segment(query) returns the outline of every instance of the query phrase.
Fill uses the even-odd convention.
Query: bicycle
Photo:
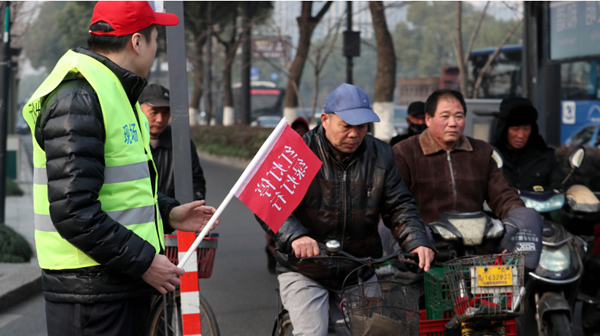
[[[372,321],[377,321],[379,326],[386,324],[394,329],[394,333],[385,333],[390,336],[419,335],[419,311],[418,307],[419,289],[390,280],[380,280],[372,282],[363,283],[359,275],[359,284],[346,287],[344,286],[349,274],[342,285],[342,301],[340,305],[344,314],[344,319],[330,321],[328,326],[331,333],[334,327],[347,326],[352,335],[364,335],[372,325],[376,325]],[[419,269],[418,265],[407,258],[418,260],[418,254],[397,252],[381,258],[374,259],[370,257],[362,258],[355,257],[344,251],[340,251],[340,244],[336,241],[328,241],[325,248],[326,254],[312,257],[302,258],[300,262],[323,259],[347,259],[363,265],[354,270],[360,272],[363,267],[371,267],[393,260],[404,264],[411,271],[416,273]],[[293,327],[288,312],[282,304],[278,289],[277,291],[278,303],[278,313],[276,317],[272,333],[273,336],[285,336],[292,335]]]
[[[154,297],[151,307],[149,336],[169,336],[182,335],[182,316],[180,308],[181,293],[179,287],[175,291],[161,296]],[[204,238],[198,247],[197,253],[198,257],[198,278],[207,278],[211,276],[218,239],[218,233],[211,233],[209,237]],[[218,324],[214,313],[207,300],[200,294],[200,303],[202,335],[215,336],[220,336]],[[165,235],[165,243],[166,255],[174,264],[178,264],[178,256],[177,239],[175,235]]]

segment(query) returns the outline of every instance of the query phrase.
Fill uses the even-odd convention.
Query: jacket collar
[[[90,57],[101,63],[113,72],[119,80],[125,91],[131,104],[133,105],[137,102],[140,95],[147,84],[146,79],[140,77],[132,72],[121,67],[106,57],[96,53],[86,48],[79,47],[73,50],[73,51]]]
[[[426,129],[419,137],[419,142],[424,155],[429,155],[437,153],[444,150],[434,139],[430,133],[430,129]],[[453,151],[459,150],[468,151],[474,151],[467,137],[462,135],[457,142],[452,150]]]
[[[364,154],[366,150],[367,146],[367,141],[368,133],[364,138],[361,144],[353,154],[347,157],[342,161],[341,161],[339,157],[333,148],[333,147],[327,138],[325,132],[323,125],[319,125],[316,132],[318,137],[324,145],[325,149],[330,155],[333,158],[339,163],[345,166],[351,162],[356,158],[358,158]]]
[[[172,146],[171,131],[171,127],[172,126],[168,125],[163,132],[159,135],[158,144],[156,147],[166,148],[170,149]]]

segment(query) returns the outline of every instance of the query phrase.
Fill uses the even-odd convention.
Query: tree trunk
[[[393,101],[394,91],[396,83],[396,58],[392,38],[388,30],[383,2],[379,1],[373,1],[369,2],[377,45],[377,73],[374,87],[375,97],[375,102],[386,102]]]
[[[191,97],[189,108],[190,121],[190,125],[195,125],[194,121],[199,109],[200,101],[203,94],[203,87],[202,83],[204,78],[203,49],[204,40],[201,42],[197,40],[196,42],[196,46],[192,63],[194,65],[193,80],[194,84]],[[210,114],[206,114],[209,120],[210,118]],[[210,123],[210,120],[206,121]]]
[[[231,44],[227,44],[225,50],[225,61],[222,73],[223,79],[224,100],[223,123],[224,126],[230,126],[235,124],[235,119],[233,95],[231,84],[232,80],[232,65],[235,57],[235,53],[237,49],[237,42],[234,49]]]
[[[391,139],[394,133],[394,129],[393,122],[394,118],[393,111],[393,102],[394,92],[396,85],[396,58],[392,39],[387,26],[383,2],[378,1],[369,2],[377,45],[377,73],[374,87],[375,99],[373,106],[375,111],[380,117],[381,121],[375,124],[375,136],[381,139],[387,140]]]
[[[457,7],[456,20],[456,36],[457,46],[456,50],[458,54],[456,56],[457,61],[460,73],[460,90],[464,97],[467,93],[467,76],[465,64],[463,55],[462,40],[462,3],[459,1],[456,2]]]
[[[297,18],[300,31],[299,43],[295,57],[290,68],[287,86],[285,96],[285,107],[289,112],[292,108],[295,113],[286,113],[291,122],[297,115],[296,109],[298,105],[298,99],[295,93],[294,86],[298,88],[300,87],[300,82],[303,70],[310,48],[310,42],[314,29],[320,20],[331,5],[331,1],[327,2],[316,17],[312,16],[312,1],[302,1],[302,7],[301,16]]]

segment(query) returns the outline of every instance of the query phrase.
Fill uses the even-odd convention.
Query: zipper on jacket
[[[458,211],[457,206],[457,191],[455,178],[453,168],[450,152],[451,151],[447,151],[447,159],[449,164],[451,176],[452,183],[454,195],[454,211],[456,212]]]
[[[345,231],[347,219],[347,196],[346,191],[347,187],[346,185],[347,175],[347,171],[353,163],[359,160],[357,158],[349,164],[346,168],[334,158],[327,152],[326,152],[329,157],[338,165],[343,169],[343,193],[344,205],[343,209],[344,213],[343,229],[342,234],[340,245],[340,249],[343,250],[344,246],[344,241]],[[339,276],[340,265],[339,264],[339,260],[337,260],[336,277]]]

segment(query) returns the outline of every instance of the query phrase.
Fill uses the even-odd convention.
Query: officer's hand
[[[313,239],[307,236],[302,236],[292,242],[292,247],[295,253],[295,256],[300,259],[301,258],[310,257],[319,255],[320,251],[317,242]]]
[[[192,232],[200,232],[209,221],[216,210],[214,207],[204,206],[205,202],[206,201],[202,200],[188,203],[178,206],[172,209],[169,215],[169,222],[171,227],[177,230]],[[220,221],[217,219],[214,225],[218,225]],[[214,226],[210,229],[214,229]]]
[[[185,274],[185,271],[171,263],[167,257],[163,255],[156,254],[150,268],[142,275],[142,279],[153,287],[157,289],[161,294],[165,294],[170,291],[175,291],[176,286],[180,284],[180,280],[178,276]]]
[[[426,273],[430,268],[430,265],[433,261],[435,255],[434,251],[429,248],[422,246],[421,246],[409,252],[412,253],[417,253],[419,258],[419,267],[423,269]]]

